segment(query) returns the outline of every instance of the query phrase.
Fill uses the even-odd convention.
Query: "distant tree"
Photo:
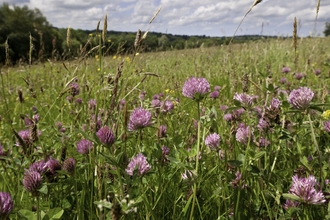
[[[326,27],[323,33],[324,33],[325,36],[330,36],[330,23],[328,22],[327,21],[325,25]]]
[[[53,28],[42,14],[39,9],[30,10],[27,6],[21,7],[16,6],[10,7],[6,2],[0,8],[0,51],[1,49],[0,58],[0,62],[4,62],[4,43],[8,38],[8,43],[11,53],[11,58],[14,62],[20,59],[24,60],[28,60],[30,47],[30,33],[33,41],[33,58],[41,60],[46,57],[50,57],[56,53],[56,51],[60,53],[62,49],[61,48],[62,40],[57,30]]]

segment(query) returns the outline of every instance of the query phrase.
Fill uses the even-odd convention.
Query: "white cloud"
[[[72,28],[91,29],[95,29],[98,20],[102,20],[106,13],[108,16],[108,26],[110,30],[131,31],[142,30],[148,28],[148,22],[160,6],[163,8],[150,27],[150,31],[164,32],[167,30],[171,33],[175,34],[223,36],[224,35],[231,36],[234,32],[237,26],[254,2],[253,0],[183,0],[96,0],[92,1],[82,0],[8,0],[8,4],[15,4],[19,6],[27,5],[31,8],[39,8],[52,25],[58,27],[66,27],[70,24]],[[292,24],[295,16],[300,22],[300,33],[305,35],[314,30],[314,26],[316,13],[317,0],[263,0],[260,4],[256,5],[247,16],[242,24],[238,34],[259,34],[261,31],[261,26],[264,25],[264,33],[273,34],[292,35]],[[322,0],[316,27],[318,33],[322,34],[325,22],[330,20],[329,12],[330,10],[330,1]]]

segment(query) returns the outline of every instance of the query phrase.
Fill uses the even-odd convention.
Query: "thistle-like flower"
[[[249,126],[246,126],[243,124],[237,129],[236,134],[235,136],[237,141],[243,144],[247,144],[249,140],[250,137],[252,140],[252,133]]]
[[[299,197],[299,201],[303,203],[310,204],[321,204],[325,202],[326,201],[324,195],[322,191],[317,191],[315,187],[317,187],[318,183],[315,177],[311,175],[306,178],[300,178],[296,175],[292,177],[292,185],[289,191],[290,193]]]
[[[42,187],[43,181],[41,176],[40,173],[39,173],[35,171],[28,171],[24,173],[23,184],[25,188],[27,191],[32,193],[32,195],[36,195],[38,194],[38,190]]]
[[[128,129],[129,131],[133,131],[144,128],[151,125],[151,112],[145,109],[141,108],[138,108],[134,109],[130,116],[129,120]]]
[[[152,167],[148,164],[147,159],[142,153],[140,153],[132,159],[129,163],[127,167],[126,172],[128,175],[133,176],[135,168],[136,169],[137,169],[139,175],[142,175],[149,171],[151,168]]]
[[[72,175],[74,173],[75,167],[75,159],[73,158],[67,158],[63,163],[63,170],[69,174]]]
[[[300,87],[299,89],[293,90],[290,94],[288,98],[288,102],[295,108],[301,110],[305,110],[309,107],[310,103],[314,96],[314,94],[312,90],[306,87]]]
[[[100,140],[101,142],[102,143],[107,146],[111,146],[115,141],[115,136],[111,129],[109,127],[105,126],[101,128],[96,132],[96,134]]]
[[[282,69],[282,73],[288,73],[292,70],[288,67],[283,67]]]
[[[184,84],[182,89],[182,93],[185,97],[197,100],[198,101],[200,101],[206,94],[210,92],[210,85],[208,81],[204,78],[200,78],[190,77]]]
[[[248,108],[252,106],[253,102],[259,97],[255,95],[251,95],[244,93],[240,93],[242,94],[235,93],[234,98],[234,100],[236,100],[241,103],[241,105]]]
[[[79,84],[77,83],[72,83],[69,85],[70,89],[70,93],[73,97],[77,95],[79,95]]]
[[[6,219],[6,218],[11,212],[13,208],[13,201],[10,195],[10,193],[6,192],[0,192],[0,219]]]
[[[79,141],[76,146],[77,147],[77,151],[82,154],[88,154],[93,148],[93,144],[90,140],[84,139],[83,139]]]
[[[220,142],[220,136],[216,133],[214,133],[209,135],[205,138],[205,142],[204,140],[206,146],[210,147],[212,150],[216,150],[219,146]]]

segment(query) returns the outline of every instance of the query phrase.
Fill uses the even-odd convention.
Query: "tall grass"
[[[324,113],[329,107],[328,89],[329,79],[329,38],[300,39],[296,35],[295,42],[299,42],[299,47],[293,47],[290,39],[268,39],[237,45],[156,53],[135,53],[134,56],[121,54],[111,57],[104,56],[103,42],[110,37],[96,33],[98,45],[93,45],[96,49],[90,52],[99,57],[86,59],[84,54],[78,61],[50,62],[37,66],[33,65],[1,69],[0,143],[3,147],[1,153],[0,191],[10,192],[14,202],[14,208],[8,218],[15,219],[283,219],[291,218],[302,219],[325,219],[328,215],[328,198],[320,205],[311,204],[289,192],[294,174],[300,177],[315,176],[318,182],[316,189],[326,195],[329,191],[329,134],[322,124],[330,118]],[[211,91],[216,86],[220,86],[220,96],[213,98],[207,97],[198,103],[182,95],[182,86],[188,77],[205,77],[211,83]],[[46,162],[56,159],[62,165],[54,170],[50,164],[42,173],[42,186],[33,193],[27,191],[22,182],[31,164],[42,161]],[[293,108],[288,101],[289,92],[302,86],[311,88],[315,95],[309,108],[302,111]],[[152,125],[136,131],[128,131],[131,112],[139,106],[152,113]],[[131,160],[142,152],[151,168],[141,176],[136,169],[131,177],[126,170]],[[109,127],[115,135],[115,144],[105,145],[96,133],[103,126]],[[216,150],[209,148],[204,141],[211,132],[221,135],[221,142]],[[256,100],[248,105],[234,100],[234,95],[243,93],[257,96]],[[77,153],[77,143],[82,139],[91,141],[93,149],[84,154]],[[246,142],[240,142],[236,137],[238,129],[248,125],[251,133]],[[280,110],[271,115],[267,108],[274,97],[280,101]],[[21,130],[33,130],[36,138],[27,143],[20,133]],[[270,124],[265,131],[258,127],[260,117],[267,116]],[[300,202],[298,207],[283,208],[287,199]],[[74,171],[68,172],[67,158],[75,158]],[[291,67],[289,73],[282,73],[282,67]],[[160,132],[161,125],[166,126],[166,135]],[[169,154],[162,151],[163,146],[169,147]],[[225,120],[229,113],[235,119]],[[155,105],[154,99],[160,100],[161,105]],[[297,73],[302,73],[302,79],[298,80]],[[234,116],[239,111],[243,114],[238,117]],[[106,16],[103,24],[106,30]],[[19,98],[16,91],[22,91]],[[317,69],[322,74],[314,74]]]

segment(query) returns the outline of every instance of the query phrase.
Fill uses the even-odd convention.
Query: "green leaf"
[[[298,196],[288,193],[283,193],[282,196],[286,199],[292,200],[295,201],[300,201],[300,198]]]
[[[229,160],[228,163],[232,166],[236,167],[240,167],[243,163],[241,161],[235,160]]]
[[[47,185],[44,184],[38,191],[42,193],[43,194],[48,194],[48,189]]]
[[[37,217],[34,212],[30,211],[31,210],[22,209],[17,212],[23,217],[29,220],[37,220]]]
[[[261,152],[257,152],[254,157],[254,160],[256,160],[265,155],[267,153],[264,151],[259,151]]]

